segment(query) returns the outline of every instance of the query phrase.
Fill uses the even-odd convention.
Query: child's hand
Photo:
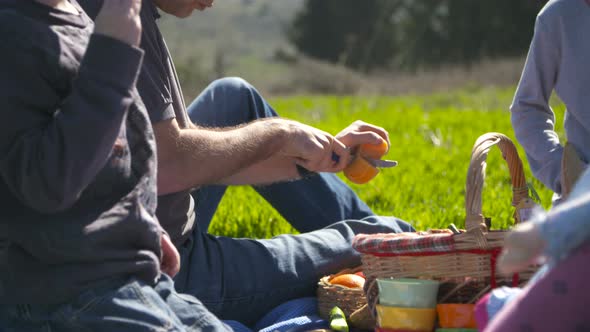
[[[165,273],[171,277],[173,277],[179,272],[180,268],[180,257],[178,252],[167,234],[161,234],[161,249],[162,251],[161,264],[160,268],[163,273]]]
[[[530,265],[536,262],[540,257],[545,246],[545,241],[542,239],[538,223],[528,222],[519,225],[506,236],[503,249],[498,262],[498,268],[501,273],[506,274],[512,274],[524,270]]]
[[[141,4],[141,0],[104,0],[102,8],[95,20],[95,33],[102,34],[119,40],[133,46],[139,46],[142,29],[140,17]]]

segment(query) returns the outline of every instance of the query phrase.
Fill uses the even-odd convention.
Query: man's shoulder
[[[103,0],[77,0],[77,1],[91,19],[94,20],[98,14],[101,8],[102,8]]]
[[[18,13],[17,9],[13,6],[8,5],[13,1],[0,0],[0,27],[6,27],[10,25],[11,24],[15,23],[18,18]]]
[[[17,4],[12,0],[0,0],[0,28],[4,29],[8,28],[13,27],[13,29],[17,28],[21,25],[23,25],[23,19],[27,19],[20,13],[21,10]]]
[[[39,44],[39,39],[46,38],[50,31],[47,26],[26,15],[16,6],[5,5],[13,1],[7,0],[0,0],[0,38],[4,47],[12,49],[25,48],[32,48]]]

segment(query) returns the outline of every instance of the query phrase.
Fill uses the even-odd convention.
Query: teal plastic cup
[[[435,308],[437,303],[437,298],[439,282],[435,280],[428,280],[405,278],[378,278],[377,281],[379,292],[379,304],[386,306],[416,308]]]

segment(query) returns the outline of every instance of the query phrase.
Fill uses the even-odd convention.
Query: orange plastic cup
[[[474,311],[475,305],[473,304],[438,304],[436,307],[438,318],[439,326],[443,328],[477,328]]]

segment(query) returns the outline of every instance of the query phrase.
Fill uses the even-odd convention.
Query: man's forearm
[[[290,170],[287,166],[286,158],[281,159],[276,156],[283,146],[288,138],[290,127],[288,120],[278,119],[269,119],[254,122],[244,126],[227,130],[215,130],[199,128],[179,129],[175,121],[170,125],[159,123],[154,125],[158,147],[159,160],[158,181],[159,194],[175,192],[208,184],[225,183],[245,183],[246,177],[251,176],[250,183],[257,178],[261,179],[266,171],[265,179],[269,178],[270,173],[275,173],[272,177],[280,177],[277,173],[286,172],[285,178],[289,177],[294,168]],[[278,168],[271,167],[273,162],[277,162]]]
[[[237,172],[227,177],[220,179],[219,184],[232,185],[261,185],[297,179],[301,177],[296,167],[293,158],[282,156],[277,154],[269,158],[256,163]]]

